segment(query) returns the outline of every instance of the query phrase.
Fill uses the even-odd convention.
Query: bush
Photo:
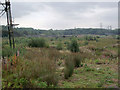
[[[48,86],[46,87],[48,87],[52,85],[52,86],[56,86],[58,82],[58,76],[56,72],[56,65],[55,58],[56,60],[58,56],[57,53],[57,49],[56,52],[52,51],[54,53],[49,53],[51,52],[49,51],[53,49],[47,50],[49,49],[41,48],[35,48],[33,49],[29,49],[27,50],[25,55],[23,56],[25,57],[17,57],[18,59],[17,58],[15,66],[14,63],[12,67],[13,68],[11,68],[7,70],[3,69],[3,77],[5,80],[3,82],[4,88],[10,88],[8,87],[13,88],[13,87],[16,88],[40,88]],[[9,86],[7,85],[9,82]],[[55,57],[53,57],[54,55]],[[39,78],[39,82],[38,80]],[[56,53],[56,56],[55,55]],[[44,82],[46,83],[43,83]]]
[[[21,78],[19,81],[19,82],[23,87],[27,87],[25,86],[29,83],[28,82],[25,78]]]
[[[81,64],[81,58],[79,54],[74,54],[74,59],[73,59],[75,67],[79,67]]]
[[[41,38],[37,39],[33,39],[29,42],[28,46],[31,47],[38,47],[42,48],[43,47],[47,47],[48,49],[49,45],[46,43],[45,39]]]
[[[100,63],[98,59],[96,59],[95,62],[97,64],[99,64]]]
[[[50,56],[50,52],[48,50],[44,49],[36,50],[37,49],[33,49],[29,51],[28,51],[25,57],[27,60],[25,60],[22,64],[21,62],[21,66],[20,68],[24,70],[20,70],[20,77],[24,77],[28,79],[29,81],[31,78],[38,79],[38,77],[41,81],[41,82],[45,81],[49,87],[49,85],[57,85],[58,79],[57,74],[56,76],[56,71],[55,58],[51,57]]]
[[[40,88],[47,88],[47,83],[45,82],[41,82],[36,85]]]
[[[4,80],[3,78],[2,82],[2,86],[3,90],[5,88],[25,88],[30,85],[29,84],[29,83],[27,79],[23,78],[18,78],[20,77],[13,78],[14,76],[13,74],[12,80],[9,75],[8,77],[11,79],[8,80]],[[12,76],[12,75],[11,74],[11,76]],[[8,83],[5,83],[6,82]]]
[[[88,64],[85,64],[84,70],[87,71],[94,71],[94,68],[91,68],[86,65]]]
[[[69,51],[70,49],[70,42],[66,42],[66,46]]]
[[[2,48],[2,57],[5,58],[3,57],[8,57],[8,58],[18,53],[16,52],[19,51],[21,57],[22,56],[23,56],[26,51],[26,49],[24,47],[20,48],[14,48],[14,49],[6,46]]]
[[[64,78],[67,79],[72,76],[74,70],[74,66],[73,57],[68,57],[67,55],[65,62],[65,67],[64,74]]]
[[[84,45],[88,45],[88,41],[86,41],[85,40]]]
[[[96,40],[98,38],[96,37],[91,36],[87,36],[86,35],[85,40],[92,41]]]
[[[78,41],[74,39],[71,41],[70,50],[73,52],[79,52],[79,46],[77,42]]]
[[[56,50],[62,50],[63,48],[62,43],[59,42],[56,48],[58,49]]]
[[[5,57],[9,57],[16,53],[16,49],[13,49],[9,47],[3,47],[2,50],[2,57],[4,58]]]

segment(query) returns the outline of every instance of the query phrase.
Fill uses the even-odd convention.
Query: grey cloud
[[[87,23],[89,22],[94,24],[95,23],[94,20],[97,23],[100,23],[100,21],[108,23],[109,22],[111,22],[111,24],[115,24],[116,23],[117,11],[113,11],[118,9],[118,3],[110,2],[13,2],[12,5],[12,9],[13,17],[16,18],[25,18],[22,16],[30,15],[37,12],[39,14],[43,13],[44,11],[47,12],[51,12],[56,15],[55,16],[56,20],[54,21],[50,21],[53,28],[54,27],[65,27],[66,25],[71,26],[75,26],[73,25],[79,26],[81,22],[82,25]],[[96,11],[100,11],[98,10],[101,9],[104,11],[104,9],[108,9],[112,11],[100,13],[100,15],[98,15],[93,18],[85,17],[90,15],[88,14],[96,14]],[[49,17],[48,20],[46,19],[44,20],[47,20],[46,23],[46,25],[50,24],[48,23]],[[31,17],[34,18],[36,18],[36,16]],[[97,20],[99,17],[99,21],[97,22]],[[27,18],[23,19],[26,20],[26,19]],[[53,24],[56,23],[56,25]],[[93,19],[92,21],[90,20]]]
[[[105,3],[101,3],[95,2],[97,3],[93,2],[94,3],[90,2],[42,2],[44,3],[40,2],[33,2],[35,3],[29,2],[17,2],[15,3],[16,2],[12,3],[12,5],[13,13],[14,17],[21,17],[27,15],[31,13],[36,12],[41,10],[42,11],[46,9],[46,7],[50,7],[54,9],[57,13],[66,15],[67,16],[74,16],[76,12],[77,13],[78,12],[83,13],[89,11],[93,12],[94,14],[94,11],[93,10],[97,7],[106,8],[110,8],[117,7],[115,3],[111,2],[113,3],[107,3],[103,2]]]
[[[12,8],[13,16],[17,18],[21,18],[22,16],[29,15],[31,13],[37,12],[39,9],[40,8],[42,9],[44,7],[40,7],[41,6],[36,3],[29,2],[31,3],[25,2],[16,2],[18,3],[14,2],[12,4]]]

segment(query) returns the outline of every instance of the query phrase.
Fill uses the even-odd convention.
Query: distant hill
[[[90,28],[77,28],[73,29],[59,30],[51,30],[53,29],[49,30],[44,30],[29,28],[14,28],[14,35],[15,37],[28,36],[37,36],[35,37],[39,36],[37,37],[42,36],[57,36],[72,35],[81,35],[85,34],[86,36],[86,34],[101,35],[118,35],[118,29],[114,30],[110,30],[97,28],[96,29]],[[7,37],[8,35],[8,30],[6,26],[2,26],[2,37]]]

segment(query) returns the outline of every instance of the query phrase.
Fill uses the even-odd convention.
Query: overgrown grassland
[[[119,40],[113,36],[90,36],[81,35],[83,36],[73,37],[48,37],[50,38],[45,37],[44,39],[38,38],[20,37],[15,38],[16,46],[15,50],[10,49],[8,41],[8,38],[3,38],[2,47],[3,54],[2,52],[3,59],[3,63],[2,68],[3,66],[2,74],[3,78],[2,79],[2,84],[3,88],[97,88],[118,87],[118,50]],[[77,49],[76,52],[72,52],[71,48],[73,48]],[[73,44],[72,40],[76,40],[74,44]],[[35,41],[30,41],[33,40]]]

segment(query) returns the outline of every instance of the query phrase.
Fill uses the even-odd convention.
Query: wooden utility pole
[[[11,5],[9,0],[5,0],[5,6],[6,4],[5,10],[7,17],[7,23],[9,35],[9,39],[10,47],[16,48],[15,47],[14,37],[13,28],[12,20],[11,11]],[[13,45],[13,46],[12,47],[12,45]]]
[[[9,37],[9,43],[11,48],[15,48],[14,34],[13,31],[13,26],[17,25],[19,24],[13,24],[12,21],[11,8],[10,0],[5,0],[5,3],[0,3],[0,6],[1,4],[4,8],[1,13],[3,16],[4,12],[3,14],[4,10],[6,12],[7,20],[7,24]]]

